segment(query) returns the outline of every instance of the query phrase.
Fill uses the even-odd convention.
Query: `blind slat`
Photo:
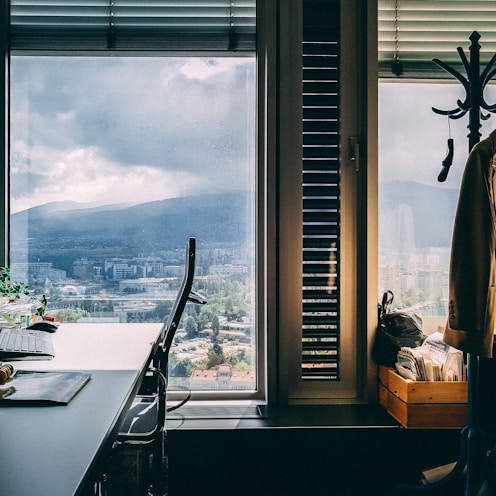
[[[487,63],[496,51],[496,9],[495,2],[490,0],[440,0],[427,2],[419,0],[398,0],[397,22],[396,19],[395,0],[378,0],[378,47],[379,75],[386,78],[398,76],[391,71],[392,63],[397,55],[403,66],[403,77],[420,77],[451,78],[451,76],[432,62],[432,58],[438,58],[460,71],[465,72],[456,48],[461,46],[468,55],[470,43],[469,36],[476,30],[481,36],[479,43],[481,47],[480,52],[481,64]]]
[[[194,50],[198,51],[219,50],[254,51],[256,42],[256,0],[187,0],[183,1],[163,0],[145,0],[141,2],[129,0],[69,0],[39,1],[11,0],[11,50],[66,50],[107,49]]]

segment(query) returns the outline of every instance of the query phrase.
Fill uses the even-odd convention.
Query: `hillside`
[[[77,246],[82,248],[120,246],[141,251],[153,244],[155,249],[165,249],[182,247],[188,236],[195,236],[204,243],[229,243],[245,241],[248,231],[248,222],[243,218],[249,196],[246,192],[231,193],[177,198],[151,202],[133,206],[121,205],[111,205],[94,208],[82,208],[70,203],[49,204],[33,208],[13,215],[12,229],[13,239],[30,239],[30,250],[37,249],[62,248],[73,249]]]

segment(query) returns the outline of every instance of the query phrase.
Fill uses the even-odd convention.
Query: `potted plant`
[[[22,297],[30,295],[27,283],[11,279],[11,272],[9,267],[0,267],[0,315],[3,321],[11,325],[19,325],[22,321],[22,316],[31,315],[31,309],[32,303],[29,303]]]
[[[6,267],[0,267],[0,295],[6,299],[11,302],[19,300],[22,296],[29,295],[29,291],[28,286],[26,283],[14,280],[11,279],[11,273],[10,268]]]

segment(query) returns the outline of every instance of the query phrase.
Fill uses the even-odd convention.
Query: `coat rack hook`
[[[442,115],[446,115],[452,119],[459,119],[469,113],[468,135],[469,141],[469,152],[480,139],[481,135],[479,131],[481,125],[480,121],[488,119],[490,114],[481,114],[481,109],[491,113],[496,112],[496,104],[489,105],[485,100],[483,95],[486,86],[492,77],[496,74],[496,69],[492,69],[496,61],[496,53],[491,59],[481,73],[480,70],[480,46],[479,42],[481,35],[475,30],[469,37],[471,44],[469,48],[470,54],[470,60],[468,60],[462,48],[458,46],[457,50],[468,77],[463,76],[459,71],[438,59],[433,59],[434,63],[452,75],[461,83],[465,90],[465,100],[457,100],[457,107],[450,110],[443,110],[432,107],[433,112]]]

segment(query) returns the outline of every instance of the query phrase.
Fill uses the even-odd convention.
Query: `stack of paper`
[[[407,347],[402,347],[397,356],[396,369],[400,375],[408,379],[420,381],[461,381],[466,380],[466,373],[463,356],[462,352],[444,343],[441,333],[437,332],[427,338],[422,346],[413,348]]]

